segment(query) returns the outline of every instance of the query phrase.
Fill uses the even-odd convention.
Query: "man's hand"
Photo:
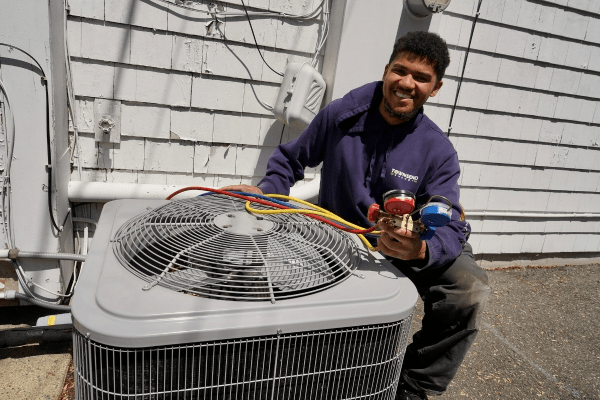
[[[377,225],[381,230],[381,234],[378,240],[378,247],[380,251],[389,256],[403,260],[425,260],[427,252],[427,246],[426,241],[422,240],[419,233],[413,232],[404,228],[397,228],[380,220]]]
[[[263,194],[262,190],[259,188],[255,186],[247,185],[232,185],[221,188],[220,189],[220,190],[229,191],[235,191],[251,193],[256,194]]]

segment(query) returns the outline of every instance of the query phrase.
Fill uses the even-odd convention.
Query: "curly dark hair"
[[[407,51],[413,53],[418,56],[426,59],[432,66],[436,74],[437,81],[440,81],[443,77],[446,69],[450,62],[450,56],[446,42],[438,35],[432,32],[420,31],[410,32],[396,41],[389,62],[391,63],[403,52]]]

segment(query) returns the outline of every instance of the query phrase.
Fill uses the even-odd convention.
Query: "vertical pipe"
[[[72,253],[74,248],[73,237],[73,228],[70,220],[65,220],[69,212],[68,185],[70,178],[70,157],[63,157],[65,151],[69,150],[69,146],[67,100],[66,59],[65,45],[66,17],[64,0],[49,0],[50,35],[49,36],[51,56],[51,73],[52,104],[51,102],[53,131],[51,156],[52,162],[52,169],[48,172],[52,174],[55,192],[51,198],[58,225],[63,225],[62,231],[58,233],[58,242],[60,250],[64,252]],[[61,273],[63,282],[69,282],[74,266],[74,262],[64,262],[57,264],[62,267]],[[56,240],[53,236],[47,239]],[[47,189],[52,192],[52,187]]]

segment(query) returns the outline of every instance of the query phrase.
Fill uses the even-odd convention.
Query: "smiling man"
[[[393,54],[389,64],[385,68],[383,78],[383,98],[379,107],[380,112],[388,124],[397,125],[409,120],[417,114],[428,98],[436,95],[442,86],[443,82],[426,58],[407,51],[397,54]]]
[[[279,146],[269,161],[266,174],[257,187],[239,185],[227,188],[241,191],[287,194],[295,182],[304,178],[304,169],[323,163],[319,204],[349,221],[364,226],[370,225],[367,216],[368,207],[376,202],[381,204],[384,193],[394,189],[407,190],[416,195],[417,204],[424,204],[433,195],[443,195],[453,203],[452,220],[448,225],[437,229],[433,238],[424,241],[415,233],[380,223],[382,233],[378,240],[378,247],[396,267],[414,282],[424,303],[424,316],[421,329],[414,337],[406,352],[396,399],[427,399],[427,395],[437,395],[444,392],[460,366],[477,333],[482,310],[490,292],[486,274],[474,261],[471,247],[467,241],[470,231],[469,225],[461,217],[458,181],[460,170],[457,154],[448,138],[424,113],[423,106],[429,97],[435,96],[443,85],[442,78],[450,60],[446,43],[438,35],[427,32],[412,32],[397,40],[381,81],[362,86],[326,106],[297,140]]]

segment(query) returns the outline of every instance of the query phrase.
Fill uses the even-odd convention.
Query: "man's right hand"
[[[242,184],[243,185],[232,185],[221,188],[220,189],[220,190],[229,191],[236,191],[249,193],[258,194],[263,194],[262,190],[256,186],[254,186]]]

